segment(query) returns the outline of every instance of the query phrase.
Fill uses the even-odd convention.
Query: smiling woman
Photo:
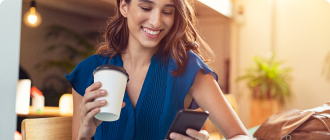
[[[106,37],[106,44],[98,49],[98,54],[105,56],[109,55],[113,56],[124,51],[128,45],[128,38],[133,38],[136,42],[138,39],[138,44],[151,49],[155,48],[157,51],[160,46],[165,54],[171,54],[175,59],[178,66],[177,70],[172,73],[175,75],[179,75],[186,68],[183,64],[187,62],[187,56],[186,51],[191,50],[199,56],[206,62],[211,62],[214,60],[214,56],[213,52],[203,39],[198,35],[195,27],[196,17],[192,6],[191,5],[192,1],[174,1],[163,5],[163,7],[158,7],[163,3],[156,4],[155,2],[148,0],[128,0],[117,7],[117,13],[110,24],[107,26]],[[200,50],[204,50],[204,56],[202,56]],[[134,5],[129,8],[128,5]],[[121,33],[117,31],[121,29]],[[138,35],[142,33],[145,35]]]
[[[80,63],[67,78],[71,82],[73,89],[74,106],[73,123],[73,139],[90,139],[92,136],[95,139],[116,139],[120,140],[145,139],[155,139],[159,140],[164,138],[178,110],[185,109],[195,109],[199,106],[204,110],[209,111],[211,120],[226,138],[245,138],[249,139],[248,133],[233,110],[225,99],[216,81],[218,75],[204,62],[210,62],[214,56],[212,51],[199,35],[195,28],[196,20],[192,0],[117,0],[117,14],[112,19],[108,25],[105,34],[105,44],[99,48],[96,55],[91,56]],[[123,101],[124,101],[119,120],[112,122],[108,122],[97,120],[94,116],[100,112],[100,107],[107,105],[107,100],[93,100],[96,98],[112,94],[112,91],[107,91],[100,89],[102,83],[93,80],[93,73],[94,69],[101,65],[108,64],[116,65],[124,68],[129,76]],[[171,139],[199,139],[203,140],[208,139],[209,135],[204,131],[198,131],[191,129],[187,129],[188,137],[177,133],[171,133]],[[201,49],[206,50],[206,55],[201,53]]]

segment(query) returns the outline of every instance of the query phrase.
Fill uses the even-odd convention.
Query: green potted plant
[[[269,116],[276,112],[280,110],[280,108],[284,105],[286,100],[290,99],[292,96],[292,92],[290,87],[291,75],[290,77],[291,68],[285,67],[281,67],[284,61],[277,61],[273,55],[266,58],[258,57],[253,57],[253,61],[255,65],[251,67],[246,70],[244,75],[238,77],[237,81],[246,81],[247,85],[251,92],[252,98],[250,106],[250,115],[251,113],[250,121],[252,127],[259,124],[266,120]]]

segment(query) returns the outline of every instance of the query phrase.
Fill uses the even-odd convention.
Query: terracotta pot
[[[250,127],[253,127],[261,124],[268,119],[271,115],[277,113],[279,110],[280,112],[281,107],[279,102],[275,100],[271,99],[260,100],[258,99],[252,99],[250,103]]]

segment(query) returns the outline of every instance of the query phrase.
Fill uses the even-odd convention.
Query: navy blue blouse
[[[119,120],[112,122],[102,122],[98,127],[94,136],[95,140],[107,139],[116,140],[159,140],[164,139],[167,132],[178,110],[184,109],[184,99],[194,81],[197,72],[201,69],[203,70],[204,74],[211,73],[217,80],[217,75],[203,62],[199,56],[188,50],[188,64],[185,71],[181,75],[176,77],[171,75],[171,71],[176,70],[177,66],[174,60],[170,58],[167,59],[156,54],[151,58],[151,62],[136,105],[135,110],[133,107],[129,97],[126,91],[123,101],[127,104],[122,110]],[[97,55],[92,55],[78,64],[71,74],[67,75],[66,77],[70,82],[72,86],[80,95],[84,96],[85,92],[85,89],[93,83],[93,72],[99,65],[109,64],[109,57],[104,57]],[[123,66],[123,62],[119,54],[110,59],[110,64],[122,67]],[[190,107],[190,108],[194,109],[199,107],[194,100]],[[200,93],[204,95],[208,93]]]

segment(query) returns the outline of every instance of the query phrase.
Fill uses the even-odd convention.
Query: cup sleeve
[[[93,82],[93,72],[96,67],[97,67],[97,63],[96,56],[94,55],[92,55],[81,62],[76,66],[72,72],[68,75],[65,74],[66,79],[70,82],[73,89],[79,94],[83,96],[84,96],[86,88],[90,86]]]

